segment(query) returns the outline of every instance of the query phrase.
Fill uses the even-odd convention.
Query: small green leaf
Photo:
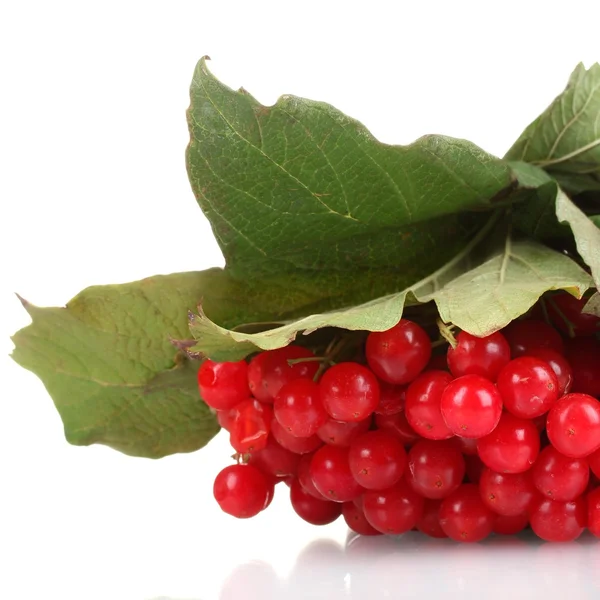
[[[588,217],[596,226],[596,227],[600,228],[600,215],[592,215]]]
[[[584,313],[594,315],[600,317],[600,293],[596,292],[589,300],[582,311]]]

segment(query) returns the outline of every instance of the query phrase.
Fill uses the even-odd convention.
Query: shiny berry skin
[[[355,438],[369,429],[371,422],[371,417],[364,420],[356,422],[349,422],[337,421],[333,419],[329,419],[317,432],[318,437],[324,442],[329,445],[344,447],[348,447]]]
[[[557,377],[559,397],[570,392],[572,388],[573,380],[573,374],[571,366],[564,356],[553,350],[546,348],[534,348],[528,352],[527,356],[529,356],[540,359],[547,363],[552,369]]]
[[[399,535],[414,528],[422,515],[424,506],[424,499],[413,491],[404,480],[400,480],[395,486],[381,491],[372,490],[364,492],[363,501],[363,508],[366,519],[375,529],[385,534]]]
[[[231,362],[215,362],[208,359],[201,364],[197,375],[200,394],[205,403],[216,410],[225,410],[229,409],[250,396],[247,378],[248,367],[245,361]]]
[[[349,528],[356,533],[366,536],[376,536],[383,534],[370,525],[366,518],[362,509],[356,506],[355,502],[349,502],[342,504],[342,515]]]
[[[516,358],[528,354],[531,349],[543,347],[551,349],[561,354],[564,354],[564,344],[560,335],[554,328],[543,321],[526,319],[513,322],[501,331],[510,345],[511,351],[511,357]]]
[[[408,455],[408,470],[406,479],[411,488],[420,495],[426,498],[439,500],[448,496],[460,486],[465,476],[466,467],[464,458],[452,440],[444,441],[421,440],[412,447]]]
[[[532,480],[538,491],[543,495],[553,500],[565,502],[573,500],[582,495],[587,489],[590,474],[587,459],[583,458],[570,458],[560,454],[553,446],[547,446],[541,453],[532,470]]]
[[[213,494],[221,509],[228,514],[238,518],[249,518],[255,516],[265,508],[268,503],[271,484],[263,474],[256,468],[250,465],[236,465],[225,467],[216,477],[213,488]]]
[[[463,484],[449,496],[442,501],[440,508],[440,524],[443,531],[449,538],[461,542],[477,542],[483,540],[492,533],[495,514],[483,503],[477,486],[473,484]]]
[[[348,457],[350,469],[357,482],[366,489],[379,490],[390,487],[399,481],[405,470],[407,455],[403,445],[393,434],[383,431],[369,431],[356,438],[350,445]]]
[[[590,532],[596,537],[600,537],[600,488],[596,488],[587,495],[587,526]]]
[[[409,386],[406,393],[406,402],[405,409],[407,420],[414,431],[421,436],[428,439],[437,440],[447,439],[453,436],[453,432],[444,421],[441,410],[441,399],[444,391],[453,379],[450,373],[443,371],[427,371],[418,376]]]
[[[325,498],[316,488],[310,474],[310,465],[312,461],[313,454],[307,454],[302,456],[299,462],[297,470],[297,478],[304,491],[316,498],[321,500],[325,500]]]
[[[327,421],[329,417],[322,404],[318,385],[310,379],[299,378],[285,384],[279,391],[274,400],[274,415],[278,422],[292,435],[296,437],[305,438],[315,435],[319,428]]]
[[[595,477],[600,479],[600,449],[595,451],[587,457],[588,464],[592,472]]]
[[[456,377],[473,374],[482,376],[494,382],[503,366],[510,361],[510,347],[506,339],[501,333],[497,332],[483,338],[476,337],[462,330],[456,338],[457,344],[456,348],[448,347],[447,360],[451,373]]]
[[[577,393],[572,393],[564,396],[557,401],[551,409],[547,419],[546,432],[551,443],[559,452],[568,457],[579,458],[588,456],[600,447],[600,402],[589,395]]]
[[[314,358],[314,353],[302,346],[290,345],[285,347],[270,351],[261,352],[250,361],[247,374],[249,389],[254,397],[263,402],[273,402],[277,394],[284,384],[299,378],[312,379],[319,368],[318,362],[309,361],[289,365],[288,360],[307,358]]]
[[[336,502],[347,502],[353,500],[362,493],[363,489],[354,478],[349,465],[349,452],[347,448],[325,445],[316,451],[312,459],[309,472],[316,488],[326,499]]]
[[[279,478],[291,476],[295,476],[297,471],[300,459],[300,455],[294,453],[284,448],[273,439],[269,437],[265,448],[259,451],[251,453],[248,462],[256,467],[265,473]]]
[[[526,419],[531,419],[546,413],[559,397],[559,386],[557,378],[551,366],[546,362],[540,359],[528,356],[522,356],[511,361],[503,368],[498,377],[497,386],[505,408],[515,416]]]
[[[396,414],[404,410],[406,393],[406,386],[393,385],[383,381],[379,381],[380,393],[380,400],[374,412],[377,414],[386,415],[391,415]]]
[[[227,409],[225,410],[217,410],[216,413],[217,420],[220,426],[228,432],[230,433],[233,422],[234,416],[235,416],[231,409]]]
[[[374,373],[381,379],[392,384],[406,384],[413,380],[425,368],[431,356],[431,343],[425,330],[417,324],[402,318],[399,323],[387,331],[370,333],[367,338],[365,351],[368,364]]]
[[[587,521],[587,510],[585,498],[581,497],[569,502],[554,501],[541,495],[533,501],[529,511],[529,522],[534,533],[543,540],[550,542],[565,542],[577,539],[583,531]]]
[[[471,456],[478,455],[477,445],[478,441],[474,439],[460,437],[456,437],[452,439],[462,453],[467,456]]]
[[[458,436],[476,439],[483,437],[493,431],[499,422],[502,411],[502,401],[496,386],[489,380],[477,375],[466,375],[456,379],[449,384],[442,393],[440,406],[444,421],[449,429]]]
[[[515,417],[504,411],[496,428],[489,434],[478,440],[478,453],[483,463],[492,470],[502,473],[520,473],[530,469],[538,456],[540,449],[540,440],[537,427],[533,422]]]
[[[337,364],[326,371],[319,382],[320,393],[324,408],[333,419],[341,421],[362,421],[371,415],[379,403],[380,393],[378,380],[369,369],[357,363],[347,362]]]
[[[318,499],[312,496],[305,491],[296,478],[290,486],[290,498],[292,507],[296,513],[304,520],[313,525],[319,526],[328,524],[336,520],[341,515],[341,505],[337,503]]]
[[[555,327],[565,335],[572,335],[576,337],[592,336],[600,332],[600,319],[593,315],[582,312],[589,299],[585,298],[578,299],[566,292],[553,295],[547,305],[548,312]],[[565,320],[563,316],[570,322],[572,330],[571,332],[569,325]],[[561,315],[556,309],[560,310]]]
[[[391,415],[384,415],[376,414],[374,421],[377,429],[388,431],[397,437],[403,445],[410,446],[421,438],[412,428],[408,422],[405,411]]]
[[[566,355],[572,369],[573,375],[573,381],[572,392],[588,394],[600,399],[600,342],[594,338],[581,338],[569,341],[567,348]]]
[[[528,526],[529,521],[527,513],[513,516],[497,515],[494,520],[493,533],[500,535],[512,536],[524,530]]]
[[[323,445],[323,441],[316,435],[300,438],[293,436],[274,418],[271,424],[271,435],[282,447],[294,453],[302,455],[313,452],[314,451]]]
[[[230,443],[235,450],[240,453],[245,453],[259,451],[266,447],[268,437],[270,432],[273,415],[272,407],[268,404],[264,404],[254,399],[248,399],[241,402],[231,409],[232,419],[230,434]]]
[[[508,474],[498,473],[486,468],[482,471],[479,483],[479,488],[482,500],[495,513],[506,516],[516,516],[526,512],[534,499],[538,495],[531,476],[531,471],[515,474]]]
[[[442,500],[437,500],[425,499],[424,504],[423,512],[416,525],[417,529],[421,532],[430,537],[439,539],[448,537],[440,526],[439,513]]]

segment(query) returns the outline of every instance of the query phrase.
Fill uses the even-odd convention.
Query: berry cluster
[[[328,524],[342,515],[351,530],[364,535],[399,534],[415,529],[434,537],[443,537],[474,543],[493,533],[511,535],[529,527],[544,541],[575,540],[586,527],[600,537],[600,380],[600,343],[595,336],[600,320],[581,313],[582,302],[567,295],[556,295],[550,309],[544,308],[545,320],[530,317],[482,339],[461,331],[445,354],[432,356],[432,344],[423,327],[404,318],[389,331],[369,333],[360,360],[334,363],[326,357],[317,357],[308,349],[294,345],[256,355],[248,362],[203,362],[198,377],[201,395],[228,433],[238,463],[224,468],[216,477],[213,493],[222,510],[241,519],[254,516],[270,505],[277,482],[289,485],[292,508],[303,520],[316,525]]]

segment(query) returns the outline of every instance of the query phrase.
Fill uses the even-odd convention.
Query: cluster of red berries
[[[476,542],[493,533],[511,535],[529,527],[541,538],[548,541],[575,540],[586,527],[600,537],[600,400],[600,343],[596,337],[600,320],[580,312],[583,303],[565,294],[554,296],[552,320],[554,327],[538,318],[515,321],[504,330],[480,339],[462,331],[445,354],[432,356],[432,344],[424,328],[405,318],[388,331],[369,333],[363,351],[364,360],[329,365],[306,348],[294,345],[261,353],[246,361],[217,363],[207,359],[198,371],[199,386],[203,400],[216,411],[221,426],[228,431],[239,462],[220,471],[214,483],[214,497],[225,512],[242,519],[256,515],[271,503],[276,482],[288,483],[292,507],[301,518],[315,525],[329,524],[342,514],[351,530],[364,535],[399,534],[415,529],[434,537],[448,537],[458,541]],[[558,329],[574,337],[564,340]]]

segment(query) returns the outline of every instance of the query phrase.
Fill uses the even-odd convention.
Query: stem
[[[445,345],[449,343],[448,340],[444,339],[441,339],[434,341],[431,343],[431,347],[434,348],[436,348]]]
[[[540,305],[542,312],[544,320],[548,325],[552,325],[551,324],[546,303],[546,298],[542,297],[540,300]]]
[[[289,366],[294,366],[292,365],[308,362],[315,362],[326,361],[329,359],[325,356],[316,356],[314,357],[308,357],[292,359],[288,359],[287,362]]]
[[[447,341],[453,349],[457,347],[457,342],[454,336],[452,331],[453,327],[446,325],[439,317],[436,322],[440,333],[443,339]]]
[[[551,305],[552,307],[563,321],[567,327],[568,331],[568,334],[571,339],[575,337],[574,325],[556,304],[550,296],[547,300]]]

